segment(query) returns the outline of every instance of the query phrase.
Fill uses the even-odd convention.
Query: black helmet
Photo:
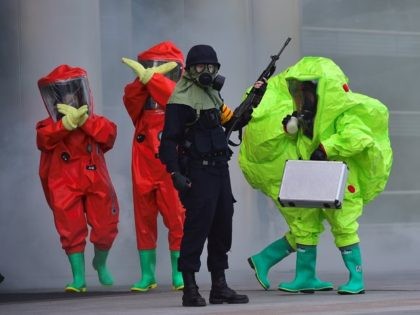
[[[197,45],[192,47],[189,51],[187,55],[186,62],[186,66],[187,70],[190,66],[197,64],[214,64],[218,66],[220,69],[220,64],[218,61],[217,55],[215,51],[211,46],[207,45]]]

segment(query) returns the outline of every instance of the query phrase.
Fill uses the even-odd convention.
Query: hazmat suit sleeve
[[[327,154],[328,158],[333,158],[336,156],[347,158],[360,153],[366,148],[372,146],[374,141],[371,129],[350,109],[342,114],[335,122],[335,128],[337,132],[325,140],[320,140]]]
[[[37,146],[39,150],[44,151],[48,151],[53,150],[56,145],[66,136],[71,132],[67,130],[63,127],[61,120],[54,122],[51,118],[47,118],[37,123],[36,127],[37,135]]]
[[[163,107],[165,107],[168,100],[174,89],[176,83],[163,75],[156,72],[146,86],[143,84],[137,78],[125,87],[123,101],[127,111],[129,114],[134,124],[141,116],[143,111],[143,107],[148,97],[152,97],[157,103]]]
[[[168,103],[169,98],[174,90],[176,83],[163,75],[159,73],[155,73],[151,79],[146,86],[152,98],[161,106],[166,107],[167,101]]]
[[[132,83],[127,84],[124,90],[123,102],[129,115],[132,120],[135,126],[136,122],[140,117],[142,113],[144,104],[146,100],[149,95],[147,90],[145,86],[136,78]]]
[[[117,132],[117,126],[112,122],[106,118],[102,116],[98,116],[92,113],[81,128],[86,134],[94,139],[94,141],[98,143],[104,153],[110,150],[113,146],[116,138]]]

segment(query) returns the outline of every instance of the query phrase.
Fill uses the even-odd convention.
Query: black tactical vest
[[[191,158],[195,160],[228,161],[230,156],[228,144],[224,131],[220,121],[220,111],[217,109],[208,109],[206,110],[201,110],[196,120],[188,129],[185,137],[187,141],[185,145],[186,154]]]

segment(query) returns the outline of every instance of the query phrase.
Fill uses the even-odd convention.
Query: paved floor
[[[104,288],[90,288],[89,292],[84,294],[69,294],[56,291],[26,292],[5,292],[0,289],[0,315],[22,315],[29,314],[33,315],[66,314],[72,315],[95,314],[111,314],[115,315],[146,314],[251,314],[265,315],[278,314],[300,315],[304,314],[319,315],[327,315],[331,314],[346,315],[376,314],[391,315],[420,314],[420,272],[402,272],[372,275],[366,275],[366,294],[354,296],[340,296],[334,291],[311,294],[290,294],[276,290],[276,287],[264,292],[255,282],[249,283],[237,281],[231,286],[241,293],[249,294],[250,304],[234,305],[209,305],[199,308],[187,308],[181,306],[181,300],[182,292],[171,291],[169,285],[161,285],[150,293],[135,293],[127,292],[127,287],[118,287],[111,290]],[[322,274],[321,278],[325,280],[331,280],[335,283],[340,283],[342,276]],[[202,284],[200,291],[207,300],[210,288],[210,284]]]

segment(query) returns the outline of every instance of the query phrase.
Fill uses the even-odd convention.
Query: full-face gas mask
[[[218,70],[218,66],[213,64],[197,64],[189,67],[189,72],[191,76],[200,86],[205,87],[211,87],[219,92],[223,86],[226,77],[217,74]]]
[[[220,63],[218,61],[217,55],[215,51],[211,46],[207,45],[196,45],[191,48],[187,55],[186,62],[186,68],[191,76],[200,86],[205,87],[210,87],[220,92],[226,78],[217,74],[220,67]]]
[[[62,114],[57,111],[57,104],[61,103],[69,105],[75,108],[79,108],[83,105],[87,105],[89,113],[92,113],[92,109],[93,105],[86,72],[80,68],[74,68],[67,65],[62,65],[54,69],[48,76],[41,78],[38,82],[38,86],[45,105],[48,112],[53,120],[57,121],[62,118]]]
[[[317,109],[317,96],[316,92],[317,88],[317,81],[308,81],[288,80],[288,85],[289,91],[293,99],[299,122],[299,125],[302,129],[305,135],[312,138],[313,134],[313,126],[316,113]]]

